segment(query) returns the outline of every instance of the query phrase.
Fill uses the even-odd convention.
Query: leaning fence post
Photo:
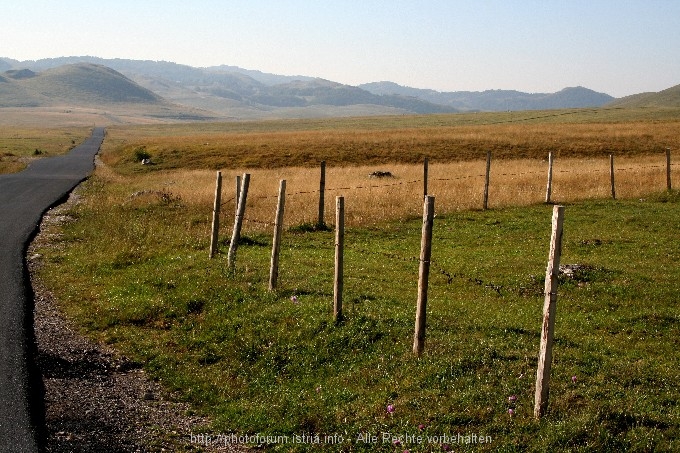
[[[432,233],[434,214],[434,204],[435,198],[432,196],[426,196],[424,201],[423,216],[423,222],[421,238],[421,247],[419,271],[418,292],[417,306],[413,348],[413,353],[419,356],[423,352],[424,348],[426,325],[426,317],[427,299],[432,240]]]
[[[614,160],[614,156],[615,155],[611,154],[609,155],[610,161],[610,179],[611,191],[612,199],[616,199],[615,181]]]
[[[551,202],[552,183],[553,173],[553,153],[549,151],[548,162],[548,178],[547,183],[545,203],[547,204]]]
[[[560,258],[561,254],[564,213],[564,206],[553,206],[552,230],[549,257],[545,281],[545,296],[543,310],[543,318],[536,381],[534,415],[537,419],[545,414],[548,404],[550,378],[552,358],[552,347],[556,312],[557,292]]]
[[[334,288],[334,319],[337,323],[342,320],[342,297],[344,282],[344,197],[338,196],[336,199],[336,225],[335,248],[335,265]]]
[[[666,148],[666,169],[667,189],[668,191],[672,190],[671,175],[671,148]]]
[[[485,181],[484,190],[483,207],[484,211],[488,209],[488,202],[489,186],[490,178],[491,156],[491,151],[487,151],[486,164]]]
[[[216,253],[218,245],[219,227],[219,220],[221,204],[221,187],[222,179],[221,172],[217,171],[216,181],[216,185],[214,201],[212,224],[211,237],[210,249],[209,254],[209,258],[212,259]]]
[[[285,203],[286,180],[281,180],[279,190],[277,207],[275,221],[270,270],[269,289],[271,292],[275,289],[277,285],[279,265],[280,243],[280,238],[282,233]]]
[[[317,227],[321,228],[325,226],[324,214],[325,194],[326,172],[326,162],[322,161],[320,165],[320,176],[319,197],[318,216]]]
[[[238,204],[238,208],[236,213],[233,231],[228,254],[228,265],[230,269],[233,269],[235,265],[236,252],[240,238],[241,229],[246,206],[247,195],[250,177],[250,174],[244,173],[243,175]]]
[[[241,180],[241,176],[237,174],[236,179],[236,186],[235,205],[235,209],[234,213],[235,213],[234,217],[236,220],[236,217],[238,210],[240,195]]]

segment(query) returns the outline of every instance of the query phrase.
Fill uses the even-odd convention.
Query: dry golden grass
[[[405,164],[378,166],[326,167],[326,223],[334,224],[335,196],[345,196],[347,226],[374,225],[385,221],[420,216],[422,212],[423,165]],[[251,176],[244,231],[271,231],[276,206],[279,180],[287,180],[285,227],[317,222],[320,168],[291,167],[272,169],[235,169],[223,171],[222,225],[231,225],[235,209],[235,177],[247,171]],[[119,188],[107,203],[150,203],[160,200],[163,193],[184,205],[202,206],[205,212],[206,235],[213,202],[216,172],[206,170],[178,170],[160,171],[134,176],[121,175],[107,166],[98,168],[98,176]],[[493,208],[541,203],[545,200],[548,161],[536,159],[512,159],[492,161],[488,207]],[[436,197],[436,209],[439,213],[482,208],[485,160],[429,164],[428,192]],[[554,202],[565,203],[585,199],[610,197],[609,160],[605,158],[564,158],[555,160],[552,196]],[[665,188],[665,154],[616,159],[616,182],[617,198],[637,198]],[[390,171],[395,178],[368,178],[369,173],[376,170]],[[674,177],[679,175],[674,165]]]
[[[437,212],[482,208],[486,151],[493,152],[489,208],[540,203],[545,200],[548,151],[556,156],[551,200],[558,202],[610,197],[608,154],[616,154],[617,197],[622,198],[640,197],[647,193],[665,188],[665,149],[680,146],[680,121],[562,122],[563,114],[545,111],[549,118],[532,118],[541,112],[523,113],[284,121],[109,128],[101,159],[112,168],[99,171],[120,188],[118,202],[150,203],[160,193],[170,194],[185,204],[205,207],[206,230],[212,207],[216,169],[223,172],[223,225],[231,224],[235,207],[235,176],[247,172],[252,176],[245,222],[246,231],[271,230],[275,211],[279,180],[287,180],[285,225],[289,227],[306,223],[316,224],[318,208],[319,161],[327,160],[325,222],[334,224],[335,196],[345,196],[346,221],[349,226],[378,224],[384,221],[421,216],[423,187],[422,164],[424,156],[430,159],[428,192],[436,197]],[[133,157],[141,149],[150,154],[155,165],[142,167]],[[395,178],[377,179],[367,177],[374,170],[389,170]],[[151,191],[149,195],[131,201],[130,195],[142,191]]]
[[[366,124],[342,120],[295,122],[266,122],[175,127],[151,126],[132,128],[110,128],[104,150],[104,160],[122,171],[137,171],[133,157],[136,150],[143,149],[153,157],[158,169],[215,169],[302,167],[316,166],[323,159],[333,166],[368,165],[382,165],[395,162],[419,163],[425,156],[438,163],[482,159],[488,150],[500,159],[543,158],[550,152],[559,158],[606,156],[610,153],[627,156],[662,152],[667,147],[680,148],[680,121],[636,121],[616,123],[527,123],[523,121],[497,124],[460,125],[462,118],[474,118],[473,114],[410,118],[414,125],[409,125],[408,118],[366,120]]]

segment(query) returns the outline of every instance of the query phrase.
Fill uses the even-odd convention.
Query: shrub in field
[[[150,153],[143,147],[139,147],[134,150],[134,160],[137,162],[143,161],[147,159],[150,159],[151,157]]]

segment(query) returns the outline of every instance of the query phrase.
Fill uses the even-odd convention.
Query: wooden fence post
[[[247,195],[250,177],[250,174],[244,173],[240,190],[237,213],[236,213],[233,231],[228,254],[228,265],[230,269],[233,269],[235,265],[236,252],[240,238],[241,229],[246,206]]]
[[[222,179],[221,172],[217,170],[216,181],[216,186],[214,200],[212,224],[211,237],[210,249],[209,254],[209,258],[212,259],[216,253],[218,248],[219,228],[219,220],[221,204],[221,189]]]
[[[317,227],[320,229],[325,226],[324,214],[325,196],[326,170],[326,162],[322,161],[320,165],[320,180],[319,197],[318,216]]]
[[[416,316],[413,349],[413,353],[419,356],[424,350],[426,323],[426,314],[428,290],[428,284],[432,242],[432,233],[434,214],[434,204],[435,198],[432,196],[426,196],[424,201],[420,261],[419,270],[418,293]]]
[[[427,197],[428,193],[429,161],[430,160],[426,157],[424,158],[423,167],[423,198]]]
[[[667,186],[667,190],[670,191],[672,190],[671,171],[671,148],[666,148],[666,172]]]
[[[271,292],[275,289],[277,285],[279,267],[280,239],[283,228],[283,223],[285,203],[286,180],[281,180],[279,190],[277,207],[275,220],[273,241],[272,250],[270,270],[269,289]]]
[[[545,203],[548,204],[551,202],[552,183],[553,171],[553,156],[552,152],[549,152],[548,161],[548,178],[547,183]]]
[[[338,196],[336,199],[336,224],[335,247],[335,265],[334,288],[334,319],[336,323],[342,320],[342,297],[344,282],[344,197]]]
[[[490,178],[491,156],[491,151],[487,151],[486,164],[485,181],[484,190],[483,207],[484,211],[488,209],[488,200],[489,188]]]
[[[556,311],[557,293],[559,270],[559,265],[561,253],[564,210],[564,206],[553,206],[552,230],[549,257],[545,281],[545,294],[541,338],[538,361],[536,382],[534,416],[538,419],[545,414],[548,404],[550,378],[552,358],[552,348]]]
[[[234,216],[235,220],[238,210],[240,196],[241,180],[241,176],[237,174],[236,179],[236,185],[235,206],[235,218]]]
[[[609,155],[610,161],[610,179],[611,191],[612,199],[616,200],[615,179],[614,160],[614,156],[615,155],[611,154]]]

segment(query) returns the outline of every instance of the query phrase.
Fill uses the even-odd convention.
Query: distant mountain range
[[[0,57],[0,107],[36,107],[56,105],[114,106],[133,105],[138,109],[148,108],[155,115],[183,118],[225,118],[248,119],[283,117],[310,117],[389,114],[420,114],[475,111],[537,110],[567,108],[598,107],[617,102],[637,102],[653,95],[645,94],[617,100],[611,96],[582,87],[566,88],[556,93],[533,94],[507,90],[444,92],[406,87],[390,82],[375,82],[356,87],[307,76],[284,76],[230,66],[199,68],[167,62],[87,57],[64,57],[32,61],[20,61]]]
[[[376,82],[360,85],[359,87],[375,94],[396,94],[413,97],[437,104],[451,107],[461,111],[501,111],[536,110],[570,108],[599,107],[615,100],[612,96],[581,87],[566,88],[556,93],[527,93],[511,90],[488,90],[481,92],[460,91],[456,92],[442,92],[426,89],[419,89],[401,86],[392,82]]]

